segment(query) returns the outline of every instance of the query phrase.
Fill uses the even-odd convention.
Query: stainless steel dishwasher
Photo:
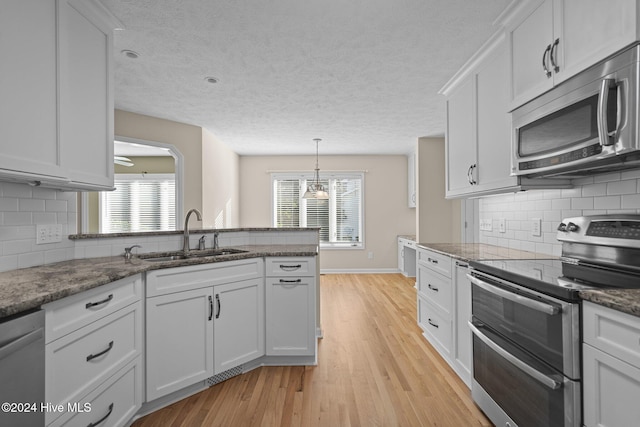
[[[44,426],[44,412],[41,406],[44,401],[45,356],[44,327],[44,311],[39,310],[27,314],[1,320],[0,325],[0,403],[2,407],[0,411],[0,426]]]

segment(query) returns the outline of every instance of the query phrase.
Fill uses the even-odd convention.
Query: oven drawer
[[[472,394],[477,403],[490,417],[494,408],[487,406],[483,399],[478,399],[479,395],[486,393],[504,413],[520,427],[558,426],[563,427],[577,427],[581,425],[581,397],[580,382],[569,379],[528,353],[510,343],[481,324],[470,324],[473,334],[473,367],[474,377]],[[495,416],[491,421],[498,423]]]
[[[418,270],[417,290],[419,294],[440,308],[447,313],[451,313],[452,300],[451,279],[441,275],[419,264]]]
[[[450,356],[452,334],[450,317],[440,311],[421,296],[418,296],[417,302],[418,312],[418,322],[424,333],[425,338],[439,351],[444,358],[448,360]]]

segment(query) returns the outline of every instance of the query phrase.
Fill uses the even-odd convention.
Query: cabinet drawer
[[[286,257],[281,258],[266,258],[266,274],[268,277],[295,276],[312,276],[316,274],[315,262],[315,258],[311,257]]]
[[[115,426],[123,426],[133,417],[142,404],[142,369],[139,357],[134,360],[115,374],[78,402],[77,408],[66,408],[69,412],[54,421],[49,427],[76,426],[82,426],[93,425],[102,427]]]
[[[46,369],[45,397],[47,402],[66,405],[67,402],[76,402],[90,390],[105,380],[117,370],[141,353],[142,328],[141,303],[137,303],[101,319],[86,327],[46,345],[45,351]]]
[[[434,272],[419,264],[418,271],[417,289],[420,295],[443,310],[444,312],[449,313],[451,312],[452,302],[451,279]]]
[[[441,313],[432,305],[423,298],[418,295],[418,322],[420,326],[424,331],[424,335],[427,339],[447,360],[450,356],[451,340],[452,335],[451,330],[451,323],[447,316]]]
[[[583,340],[587,343],[639,368],[640,368],[640,318],[595,304],[585,301],[583,304]]]
[[[150,297],[195,289],[227,283],[231,283],[261,277],[263,273],[263,258],[250,258],[246,259],[208,264],[203,264],[165,269],[148,272],[146,277],[147,297]]]
[[[52,302],[43,306],[45,313],[45,334],[47,343],[51,342],[78,329],[131,304],[141,299],[142,285],[141,274],[130,277]]]
[[[443,275],[450,278],[451,276],[451,259],[449,256],[421,248],[418,248],[417,255],[418,262],[426,267]]]
[[[405,246],[416,249],[416,245],[415,241],[404,238],[398,238],[399,243],[403,246]]]

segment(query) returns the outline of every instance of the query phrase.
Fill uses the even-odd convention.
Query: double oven
[[[619,288],[640,287],[640,215],[619,215],[571,218],[563,221],[558,227],[558,238],[562,243],[562,258],[556,259],[470,261],[469,278],[472,284],[472,320],[469,324],[473,338],[473,370],[472,395],[474,400],[496,426],[520,427],[559,426],[582,426],[581,307],[579,291],[605,287]]]

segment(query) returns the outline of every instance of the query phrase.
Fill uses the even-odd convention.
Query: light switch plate
[[[480,224],[479,224],[481,232],[482,231],[492,231],[492,220],[490,219],[480,219]]]
[[[533,218],[531,221],[531,235],[534,236],[541,236],[541,219],[539,218]]]

